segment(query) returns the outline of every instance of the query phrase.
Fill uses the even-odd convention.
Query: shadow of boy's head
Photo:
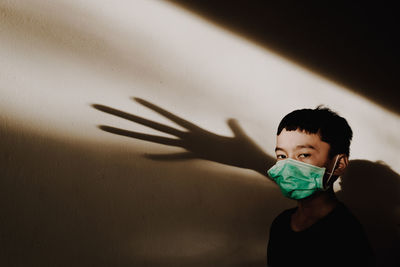
[[[342,189],[337,194],[340,198],[354,208],[360,208],[364,207],[369,210],[373,210],[382,213],[388,211],[393,211],[394,208],[400,204],[400,176],[387,165],[382,162],[373,162],[365,160],[351,160],[345,174],[343,176],[340,183]]]
[[[388,166],[382,162],[373,162],[365,160],[351,160],[347,170],[340,183],[342,189],[335,195],[349,207],[358,218],[363,225],[374,248],[377,258],[387,262],[394,262],[400,249],[400,176]]]

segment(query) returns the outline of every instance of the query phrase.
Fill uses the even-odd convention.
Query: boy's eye
[[[310,156],[310,154],[304,153],[302,154],[301,154],[297,157],[302,158],[306,158]]]
[[[277,159],[284,159],[287,157],[284,155],[277,155]]]

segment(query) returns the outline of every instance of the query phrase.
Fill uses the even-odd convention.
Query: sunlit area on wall
[[[273,188],[273,184],[260,175],[214,162],[194,160],[183,163],[176,162],[166,167],[160,163],[143,159],[142,154],[179,152],[183,149],[107,133],[98,129],[99,124],[151,135],[166,137],[170,135],[94,108],[99,105],[125,112],[178,129],[182,128],[144,103],[155,105],[215,134],[229,136],[233,134],[227,123],[228,118],[235,119],[250,137],[269,155],[274,156],[277,125],[284,115],[295,109],[325,105],[347,119],[354,132],[350,158],[385,163],[396,173],[400,173],[400,156],[399,115],[350,90],[344,86],[304,67],[299,63],[284,57],[265,47],[251,41],[170,2],[145,0],[125,1],[42,0],[38,1],[1,1],[0,6],[0,121],[3,136],[24,132],[66,144],[101,147],[120,149],[135,160],[135,166],[155,187],[159,182],[154,182],[164,168],[170,168],[166,175],[179,178],[180,172],[173,165],[188,169],[205,169],[214,174],[223,170],[250,177],[254,183]],[[124,227],[129,228],[128,222],[122,228],[116,219],[99,225],[111,233],[102,242],[111,241],[114,247],[121,246],[121,254],[143,259],[151,255],[162,260],[178,254],[182,260],[207,254],[219,249],[228,241],[223,234],[204,235],[189,228],[168,230],[143,223],[143,234],[140,238],[118,231]],[[258,242],[256,249],[244,252],[250,260],[264,254],[264,248]],[[115,219],[121,213],[126,214],[131,210],[115,199]],[[115,192],[125,192],[118,196],[128,201],[135,194],[128,194],[122,186]],[[162,204],[153,211],[162,210],[167,224],[174,221],[166,213]],[[179,238],[173,236],[174,231],[180,231],[183,236]],[[151,221],[154,215],[146,214],[142,216]],[[163,239],[174,239],[170,247]],[[176,200],[175,205],[185,205]],[[133,216],[129,222],[137,222]],[[116,241],[120,236],[122,245]],[[99,169],[106,172],[104,165]],[[181,175],[192,173],[188,170]],[[166,199],[169,194],[163,191]]]

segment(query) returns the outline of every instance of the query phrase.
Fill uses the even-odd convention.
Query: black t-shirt
[[[298,232],[293,231],[290,226],[291,216],[297,208],[286,210],[279,215],[273,222],[270,229],[270,234],[267,253],[267,258],[268,266],[272,267],[283,266],[351,266],[375,266],[374,256],[364,231],[360,223],[342,203],[339,203],[332,212],[305,230]]]

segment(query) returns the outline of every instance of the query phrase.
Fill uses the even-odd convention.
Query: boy
[[[284,117],[278,127],[277,134],[276,155],[277,161],[275,165],[268,170],[268,176],[276,182],[285,196],[297,201],[297,207],[284,211],[271,224],[267,255],[268,266],[272,267],[279,266],[374,266],[373,254],[361,225],[351,213],[335,196],[333,184],[339,176],[343,174],[348,164],[349,150],[352,135],[352,131],[346,120],[327,108],[318,107],[314,109],[295,110]]]

